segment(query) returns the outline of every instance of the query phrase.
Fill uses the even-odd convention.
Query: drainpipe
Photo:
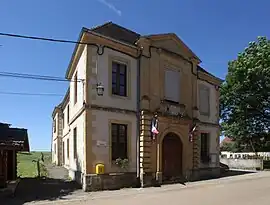
[[[137,178],[141,177],[140,176],[140,144],[140,70],[141,56],[140,56],[137,61],[137,126],[136,143],[136,166]]]

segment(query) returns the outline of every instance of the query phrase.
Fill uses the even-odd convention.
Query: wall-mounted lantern
[[[104,92],[104,86],[100,83],[99,82],[96,86],[96,91],[98,96],[103,96]]]

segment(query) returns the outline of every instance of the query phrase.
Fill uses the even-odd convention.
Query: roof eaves
[[[77,51],[80,44],[78,43],[77,43],[74,48],[73,51],[68,67],[66,71],[65,78],[68,79],[68,77],[71,67]],[[80,42],[84,33],[86,30],[87,29],[83,27],[81,30],[81,31],[78,38],[77,42]]]
[[[68,104],[69,99],[70,95],[70,87],[68,87],[68,88],[65,95],[61,104],[62,109],[63,108],[67,105],[65,104]]]
[[[198,65],[197,67],[198,71],[200,71],[210,76],[211,77],[216,79],[222,83],[224,82],[224,80],[220,78],[217,77],[209,72],[205,69]]]
[[[57,112],[59,112],[62,108],[62,101],[59,105],[55,106],[55,107],[52,113],[52,118],[54,118]]]

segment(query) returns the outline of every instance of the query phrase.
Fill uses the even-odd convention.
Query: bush
[[[118,158],[117,160],[116,158],[115,164],[122,169],[123,169],[127,170],[129,165],[129,160],[128,159],[124,159]]]

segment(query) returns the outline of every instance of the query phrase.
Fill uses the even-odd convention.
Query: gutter
[[[140,176],[140,69],[141,57],[139,57],[137,61],[137,94],[137,125],[136,142],[136,168],[137,178],[141,177]]]

